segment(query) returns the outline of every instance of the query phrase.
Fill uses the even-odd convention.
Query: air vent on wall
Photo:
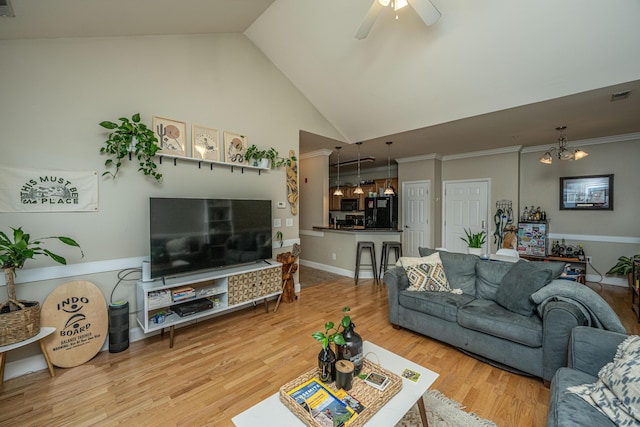
[[[0,0],[0,16],[3,17],[15,17],[10,1],[11,0]]]
[[[631,91],[629,90],[627,91],[623,91],[615,93],[612,94],[611,97],[610,101],[612,102],[621,100],[626,99],[630,96]]]

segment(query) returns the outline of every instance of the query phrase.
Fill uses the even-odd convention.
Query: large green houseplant
[[[136,113],[130,119],[123,117],[119,119],[121,123],[119,124],[109,121],[102,121],[99,125],[108,130],[113,130],[99,151],[110,156],[105,162],[105,167],[115,166],[115,171],[105,171],[103,175],[111,174],[114,179],[122,165],[122,159],[134,153],[139,162],[138,170],[146,176],[153,177],[157,182],[162,182],[162,174],[157,171],[157,166],[153,158],[159,149],[158,141],[153,131],[141,122],[140,114]]]
[[[486,234],[484,230],[482,230],[478,233],[473,233],[470,227],[467,231],[465,228],[466,239],[465,237],[459,237],[467,244],[469,249],[469,253],[480,255],[482,246],[485,244],[486,238]]]
[[[609,269],[606,274],[626,276],[628,280],[629,287],[632,287],[633,283],[632,273],[633,269],[633,259],[640,259],[640,254],[636,254],[631,257],[624,256],[620,256],[617,261],[615,265]]]
[[[287,157],[289,158],[280,157],[278,152],[275,148],[271,147],[265,150],[261,150],[255,145],[251,145],[245,153],[245,158],[252,166],[258,166],[260,161],[264,159],[270,160],[269,161],[271,169],[278,168],[284,165],[291,166],[292,162],[297,160],[296,156]]]
[[[4,330],[0,339],[0,345],[6,345],[26,339],[38,333],[39,329],[39,303],[35,301],[17,301],[14,279],[17,269],[21,269],[26,261],[40,255],[48,256],[56,262],[62,264],[66,264],[66,259],[42,247],[43,240],[55,239],[67,245],[79,248],[83,257],[84,254],[78,243],[69,237],[59,236],[53,236],[31,240],[30,235],[26,233],[20,228],[13,228],[12,238],[0,230],[0,268],[4,270],[8,295],[8,300],[0,305],[0,329]],[[31,326],[22,324],[26,322],[32,322]]]

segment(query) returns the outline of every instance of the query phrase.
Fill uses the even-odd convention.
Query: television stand
[[[245,306],[263,301],[268,313],[268,300],[282,293],[281,263],[272,260],[262,262],[170,278],[162,278],[151,281],[138,281],[136,288],[137,312],[137,322],[145,333],[160,331],[164,336],[164,329],[169,328],[169,343],[171,349],[174,345],[175,327],[184,324],[198,320],[218,316]],[[199,304],[200,309],[188,315],[180,316],[171,309],[175,306],[186,302],[206,299],[210,301],[211,308],[206,308]]]

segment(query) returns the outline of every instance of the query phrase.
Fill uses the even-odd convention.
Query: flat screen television
[[[258,262],[272,257],[272,229],[271,200],[211,199],[183,198],[150,198],[149,210],[150,216],[150,278],[164,277]]]

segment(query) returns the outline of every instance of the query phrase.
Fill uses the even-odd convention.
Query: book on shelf
[[[291,390],[287,393],[309,413],[320,426],[325,427],[347,427],[357,416],[357,412],[341,400],[337,395],[322,382],[316,378],[312,378]]]

